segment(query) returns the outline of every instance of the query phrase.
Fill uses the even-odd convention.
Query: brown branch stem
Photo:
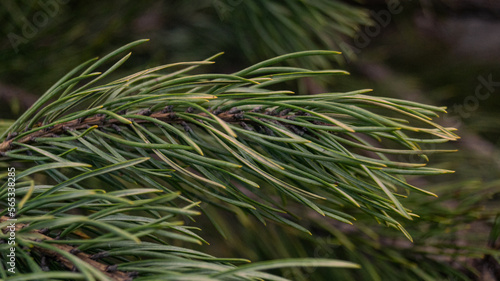
[[[113,280],[122,281],[129,281],[133,279],[128,273],[121,271],[113,270],[113,267],[101,263],[92,259],[90,255],[82,252],[78,252],[76,248],[69,245],[61,244],[52,244],[50,245],[59,249],[77,257],[86,263],[97,269]],[[57,252],[34,245],[30,250],[38,252],[41,255],[54,259],[68,269],[72,270],[76,267],[71,261]],[[37,235],[27,238],[28,239],[34,241],[53,241],[54,239],[45,235],[39,230],[34,230],[29,232]],[[16,232],[27,226],[27,224],[19,223],[15,223]],[[0,216],[0,223],[7,221],[11,218],[6,216]],[[8,230],[6,227],[0,230],[5,234]]]
[[[35,142],[37,138],[58,136],[70,130],[77,130],[86,129],[92,126],[107,127],[126,125],[121,121],[113,118],[111,119],[106,119],[106,115],[98,114],[84,119],[77,119],[58,124],[50,128],[41,129],[20,138],[11,137],[0,143],[0,153],[4,153],[12,149],[14,141],[18,143],[28,143]],[[147,116],[166,122],[173,123],[190,122],[176,116],[174,112],[155,112]],[[241,118],[241,114],[237,113],[223,112],[216,115],[224,121],[229,123],[250,122],[250,120]],[[130,121],[137,123],[150,123],[150,121],[137,118],[129,118]],[[201,117],[208,117],[207,113],[197,113]],[[289,115],[276,116],[276,117],[285,118],[289,117]],[[325,123],[324,125],[330,125]]]
[[[86,129],[91,126],[110,127],[113,125],[119,125],[117,126],[125,125],[117,119],[106,119],[106,116],[98,114],[84,119],[77,119],[55,125],[51,128],[41,129],[18,139],[13,138],[6,140],[0,144],[0,152],[5,152],[11,149],[13,141],[20,143],[30,143],[41,137],[48,137],[62,134],[69,130],[75,130]],[[150,114],[149,117],[164,121],[178,123],[184,121],[184,120],[175,117],[175,113],[171,112],[167,113],[158,112]],[[218,116],[226,122],[236,121],[233,113],[231,116],[230,114],[223,113]],[[149,123],[149,121],[142,119],[129,119],[132,121],[138,123]],[[206,116],[206,114],[200,113],[199,116]]]

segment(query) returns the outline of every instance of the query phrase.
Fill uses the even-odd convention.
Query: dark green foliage
[[[45,250],[64,257],[79,270],[79,278],[106,280],[107,276],[88,261],[92,257],[104,265],[118,265],[116,274],[138,271],[138,280],[184,280],[284,280],[259,271],[284,266],[320,266],[354,268],[356,264],[339,260],[310,259],[276,261],[233,267],[243,259],[220,259],[173,244],[181,242],[204,243],[204,239],[196,233],[196,223],[182,224],[183,217],[193,220],[201,213],[225,236],[220,212],[234,213],[243,218],[260,221],[259,228],[270,222],[281,224],[283,228],[309,233],[311,227],[299,220],[319,213],[321,229],[329,231],[332,220],[371,229],[370,222],[376,221],[400,230],[411,240],[401,222],[415,218],[420,210],[407,208],[406,201],[417,193],[428,195],[434,194],[407,183],[403,175],[432,175],[452,172],[407,161],[395,160],[394,155],[416,155],[426,160],[426,154],[448,150],[421,150],[421,144],[437,144],[458,138],[451,130],[433,123],[431,119],[445,112],[443,108],[406,101],[369,95],[370,90],[358,90],[346,93],[296,94],[284,88],[283,82],[301,78],[345,74],[338,70],[314,70],[279,65],[287,59],[339,55],[330,51],[307,51],[284,55],[254,65],[232,74],[189,74],[194,68],[212,63],[215,56],[203,61],[177,63],[147,69],[107,83],[106,77],[129,58],[129,53],[101,72],[96,72],[116,56],[145,41],[139,39],[98,60],[87,61],[65,75],[2,134],[3,164],[22,166],[17,175],[18,223],[28,225],[18,231],[18,253],[31,249],[31,256],[19,255],[19,272],[32,273],[32,279],[45,267],[55,270],[70,270],[56,261],[46,265],[41,262]],[[55,245],[69,245],[86,255],[79,258]],[[7,194],[6,182],[0,191],[1,203],[5,207]],[[38,241],[42,234],[59,240]],[[50,271],[45,278],[56,278],[57,273]],[[352,257],[340,253],[338,258],[348,260]],[[367,254],[372,246],[367,240]],[[355,218],[363,219],[363,223],[354,222]]]

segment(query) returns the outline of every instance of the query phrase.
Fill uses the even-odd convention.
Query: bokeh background
[[[346,226],[311,217],[304,224],[314,231],[314,238],[292,230],[272,225],[265,227],[232,214],[216,214],[221,229],[215,229],[209,221],[201,234],[210,244],[197,248],[219,256],[245,257],[254,260],[307,256],[351,259],[365,266],[364,271],[290,270],[283,273],[299,280],[328,280],[332,276],[345,280],[365,277],[374,272],[383,280],[403,280],[402,275],[421,280],[431,278],[434,268],[445,268],[437,275],[486,280],[500,280],[499,244],[495,237],[495,218],[499,214],[500,130],[500,0],[408,0],[368,1],[312,0],[306,1],[244,0],[102,1],[37,0],[29,1],[1,0],[0,5],[0,120],[14,119],[25,110],[47,89],[68,71],[81,62],[105,54],[131,41],[148,37],[151,41],[134,49],[132,58],[116,73],[115,77],[160,64],[191,60],[201,60],[222,51],[226,53],[213,65],[199,69],[203,71],[230,73],[256,62],[289,52],[311,49],[341,50],[344,54],[332,60],[321,58],[290,62],[290,64],[324,69],[331,68],[348,70],[352,75],[316,81],[306,80],[291,86],[302,92],[339,91],[373,88],[375,95],[394,97],[449,107],[449,114],[441,118],[440,124],[457,128],[461,139],[443,147],[458,150],[455,154],[431,155],[431,166],[457,171],[450,175],[409,178],[413,182],[438,194],[438,199],[415,195],[406,203],[421,215],[421,219],[405,225],[416,241],[411,244],[397,231],[380,228],[380,232],[373,231],[373,225]]]

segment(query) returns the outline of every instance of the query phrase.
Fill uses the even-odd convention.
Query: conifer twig
[[[129,281],[133,279],[130,274],[125,272],[116,270],[115,266],[106,265],[94,260],[91,255],[78,251],[76,248],[69,245],[61,244],[52,244],[52,246],[71,254],[74,255],[86,263],[100,271],[112,280],[123,281]],[[71,270],[75,268],[75,266],[69,259],[54,251],[33,245],[33,247],[29,250],[38,252],[39,254],[53,259],[65,267]],[[51,241],[55,239],[45,235],[39,230],[34,230],[30,232],[37,235],[30,240],[37,241]],[[15,227],[17,232],[28,225],[21,223],[16,223]],[[10,218],[6,216],[0,216],[0,223],[7,221]],[[0,230],[4,233],[8,230],[4,229]]]
[[[77,119],[58,124],[51,127],[44,128],[24,136],[18,139],[14,138],[19,134],[14,134],[7,138],[4,142],[0,143],[0,153],[5,153],[11,149],[14,141],[18,143],[25,143],[36,142],[37,138],[58,136],[67,131],[86,129],[93,126],[106,127],[112,127],[116,125],[124,125],[123,120],[119,120],[114,118],[106,119],[106,115],[102,114],[98,114],[84,119]],[[171,123],[175,123],[190,122],[188,121],[177,117],[175,112],[156,112],[154,113],[148,114],[149,117]],[[245,122],[252,123],[252,121],[241,117],[241,113],[232,113],[230,109],[229,111],[218,113],[217,116],[225,122],[232,123],[236,123]],[[150,121],[142,119],[128,118],[131,122],[140,123],[150,123]],[[286,119],[291,117],[291,115],[276,115],[275,117]],[[206,113],[202,112],[197,114],[201,117],[209,117]],[[316,122],[319,124],[328,126],[329,124],[321,122]],[[287,126],[285,123],[281,125]]]

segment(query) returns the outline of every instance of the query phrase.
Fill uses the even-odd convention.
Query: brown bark
[[[75,247],[62,244],[50,244],[54,247],[71,254],[77,257],[86,263],[97,269],[110,278],[119,281],[129,281],[133,278],[127,273],[122,271],[114,270],[113,266],[106,265],[92,259],[90,255],[82,252],[78,252]],[[71,261],[57,252],[34,245],[30,250],[39,253],[39,254],[53,259],[71,271],[76,267]],[[30,232],[37,235],[28,239],[36,241],[49,241],[56,240],[43,234],[38,229]],[[16,223],[16,233],[28,225],[20,223]],[[6,216],[2,216],[0,219],[0,223],[9,220],[10,218]],[[0,229],[5,233],[9,230],[6,229]]]

